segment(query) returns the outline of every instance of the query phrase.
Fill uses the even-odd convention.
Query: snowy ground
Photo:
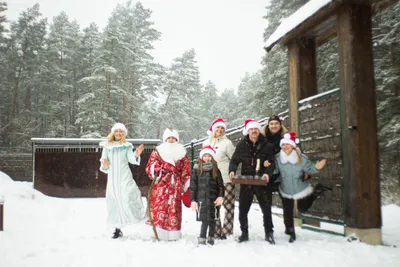
[[[151,228],[143,224],[123,228],[124,238],[115,240],[110,238],[112,230],[105,227],[105,198],[93,199],[62,199],[48,197],[32,189],[32,183],[14,182],[0,171],[0,195],[5,195],[5,231],[0,232],[0,266],[4,267],[87,266],[106,267],[129,266],[247,266],[251,265],[264,266],[336,266],[400,266],[400,232],[398,231],[400,219],[400,207],[392,205],[383,207],[383,239],[386,246],[372,246],[357,242],[348,242],[346,238],[296,228],[298,240],[292,244],[287,243],[288,237],[283,234],[284,229],[282,219],[274,215],[276,246],[270,245],[263,240],[262,217],[258,205],[253,205],[249,214],[250,230],[250,242],[239,244],[234,240],[239,234],[239,223],[235,222],[235,236],[223,241],[219,241],[212,247],[197,247],[197,241],[200,225],[195,219],[195,215],[188,209],[184,207],[183,218],[183,238],[176,242],[157,242],[153,240]]]

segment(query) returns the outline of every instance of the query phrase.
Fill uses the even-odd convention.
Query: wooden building
[[[278,43],[287,47],[288,51],[289,75],[289,116],[291,129],[299,132],[299,101],[303,99],[317,94],[316,48],[335,37],[339,44],[341,127],[341,136],[343,160],[344,210],[344,221],[346,228],[346,235],[355,234],[364,242],[371,244],[382,244],[381,231],[382,224],[381,217],[381,207],[376,112],[376,107],[371,26],[373,14],[399,1],[397,0],[311,0],[290,17],[283,21],[280,27],[270,36],[265,45],[265,49],[269,51]]]
[[[107,180],[106,175],[99,170],[101,153],[102,149],[99,144],[102,139],[86,139],[64,138],[32,138],[32,172],[34,188],[49,196],[60,197],[104,197]],[[145,148],[141,156],[141,166],[130,165],[131,170],[134,178],[141,191],[143,196],[147,196],[148,188],[150,184],[150,180],[145,171],[145,167],[151,152],[161,141],[157,139],[126,139],[135,146],[144,144]]]

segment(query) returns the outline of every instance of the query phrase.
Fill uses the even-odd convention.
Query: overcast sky
[[[219,90],[230,88],[237,89],[241,77],[247,72],[253,72],[262,67],[260,63],[264,53],[263,46],[263,32],[266,27],[266,20],[262,18],[266,12],[265,8],[269,0],[141,0],[142,4],[153,11],[151,19],[155,24],[155,28],[162,33],[161,40],[155,43],[155,49],[152,53],[156,61],[166,66],[170,65],[173,59],[182,55],[185,50],[195,49],[201,76],[201,80],[203,84],[208,80],[213,81]],[[82,28],[87,27],[91,22],[95,22],[100,28],[104,28],[111,13],[118,3],[124,3],[126,0],[5,0],[9,6],[6,15],[9,20],[16,20],[19,14],[36,3],[40,3],[40,9],[44,17],[48,18],[49,22],[62,11],[65,11],[71,20],[76,19]]]

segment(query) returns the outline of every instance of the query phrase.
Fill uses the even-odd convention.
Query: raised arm
[[[309,174],[313,174],[318,173],[318,170],[311,160],[306,156],[303,153],[302,156],[302,160],[305,160],[305,164],[303,168],[303,172]]]
[[[130,163],[134,165],[140,165],[140,155],[139,153],[138,156],[136,152],[137,148],[134,153],[131,147],[128,148],[127,156],[129,163]]]

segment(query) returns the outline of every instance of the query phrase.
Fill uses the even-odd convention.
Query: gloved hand
[[[223,198],[222,197],[218,197],[214,202],[215,205],[218,206],[222,205],[223,201]]]
[[[197,211],[198,209],[198,203],[194,201],[191,203],[191,208],[193,211]]]

